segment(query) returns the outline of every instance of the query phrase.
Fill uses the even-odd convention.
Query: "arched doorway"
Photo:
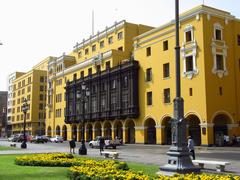
[[[51,135],[52,131],[50,126],[48,126],[47,133],[48,136],[51,136],[52,134]]]
[[[74,125],[72,125],[72,140],[73,138],[76,142],[77,138],[77,127],[74,123]]]
[[[102,136],[102,128],[100,122],[97,122],[95,125],[95,129],[94,127],[95,131],[95,137],[98,136]]]
[[[117,121],[114,125],[114,131],[115,129],[114,134],[114,138],[117,137],[120,139],[124,138],[123,137],[123,126],[121,121]]]
[[[125,132],[126,138],[125,136],[126,143],[131,143],[131,144],[135,143],[135,124],[133,120],[128,120],[125,125],[126,133]]]
[[[162,120],[162,126],[164,126],[164,129],[162,129],[164,134],[163,138],[164,137],[162,140],[163,144],[170,145],[172,144],[172,138],[171,123],[171,117],[168,116],[166,117]]]
[[[112,137],[112,130],[110,122],[106,122],[104,125],[104,137]]]
[[[88,142],[92,140],[93,138],[93,128],[91,124],[87,124],[86,129],[86,141],[88,141]]]
[[[152,119],[150,118],[146,120],[145,123],[144,128],[145,126],[144,132],[145,130],[145,144],[156,144],[156,126],[155,128],[156,124],[155,121]]]
[[[68,140],[67,139],[67,128],[65,124],[62,129],[62,136],[64,141]]]
[[[60,126],[58,124],[56,127],[56,135],[59,135],[60,137]]]
[[[198,146],[202,145],[201,144],[201,134],[200,119],[195,115],[190,115],[186,117],[186,122],[188,126],[188,135],[192,137],[194,141],[194,144]]]
[[[228,129],[227,124],[230,124],[231,123],[231,119],[227,115],[223,114],[220,114],[216,116],[213,121],[214,125],[214,144],[218,146],[222,146],[227,143],[225,142],[224,141],[224,136],[228,136]]]

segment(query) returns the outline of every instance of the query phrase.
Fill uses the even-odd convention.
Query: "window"
[[[170,103],[170,88],[166,88],[165,90],[164,88],[164,103]]]
[[[224,70],[223,61],[223,55],[217,54],[216,55],[216,60],[217,70]]]
[[[113,36],[112,36],[108,38],[108,44],[112,44],[113,42]]]
[[[189,96],[193,96],[193,89],[191,88],[189,88]]]
[[[75,74],[77,73],[73,74],[73,80],[76,80],[77,78],[77,74]]]
[[[186,57],[186,72],[190,72],[193,71],[193,56],[190,56]]]
[[[186,32],[185,33],[186,42],[191,42],[192,40],[192,31],[191,30]]]
[[[101,70],[101,67],[102,66],[98,65],[96,67],[96,71],[98,74]]]
[[[168,41],[167,40],[163,42],[163,51],[169,50],[168,49]]]
[[[21,90],[18,90],[18,96],[22,95],[21,94]]]
[[[21,82],[18,83],[18,88],[21,88]]]
[[[105,66],[106,64],[106,70],[110,69],[110,61],[109,61],[107,62],[106,62]]]
[[[237,43],[239,47],[240,45],[240,35],[237,35]]]
[[[92,47],[92,52],[96,51],[96,45],[95,43]]]
[[[29,86],[28,85],[27,92],[30,92],[31,90],[31,86]]]
[[[78,53],[78,58],[81,58],[82,56],[82,52],[80,50]]]
[[[123,37],[123,32],[119,32],[118,35],[118,40],[121,40]]]
[[[111,81],[111,89],[115,89],[116,87],[116,80],[115,79]]]
[[[89,68],[88,71],[88,75],[92,75],[92,68]]]
[[[215,39],[218,40],[222,40],[222,30],[220,29],[215,29]]]
[[[88,55],[89,53],[89,49],[87,47],[85,50],[85,55]]]
[[[41,102],[39,105],[39,110],[43,110],[43,104]]]
[[[28,77],[28,84],[31,83],[31,77]]]
[[[41,84],[40,89],[41,92],[44,91],[44,86],[42,85]]]
[[[44,81],[44,77],[42,76],[40,76],[40,82],[43,83]]]
[[[151,56],[151,47],[147,47],[149,48],[146,48],[146,56]]]
[[[170,74],[169,63],[165,63],[164,65],[163,63],[163,78],[166,78],[170,76]]]
[[[126,88],[128,87],[128,76],[124,76],[123,79],[123,87]]]
[[[25,86],[25,80],[22,81],[22,86]]]
[[[146,80],[147,82],[152,80],[152,68],[148,68],[146,71]]]
[[[122,46],[118,48],[119,51],[123,51],[123,47]]]
[[[152,92],[147,92],[147,105],[152,105]]]
[[[219,95],[221,96],[223,94],[223,90],[222,87],[219,87]]]
[[[81,71],[80,76],[81,74],[81,78],[84,78],[84,71]]]
[[[239,72],[240,70],[240,59],[238,60],[239,66]],[[14,95],[14,97],[15,97],[15,96]]]
[[[44,95],[42,94],[39,95],[39,100],[42,101],[44,100]]]
[[[104,46],[104,41],[100,41],[100,48],[103,48]]]

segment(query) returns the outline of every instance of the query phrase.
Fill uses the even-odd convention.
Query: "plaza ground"
[[[123,161],[144,163],[147,164],[152,164],[160,166],[164,165],[167,161],[167,157],[166,153],[170,146],[156,145],[130,144],[127,144],[122,146],[118,146],[116,150],[108,149],[111,151],[115,151],[119,152],[119,160]],[[200,147],[196,147],[196,159],[213,160],[222,161],[226,161],[232,164],[226,167],[226,172],[231,173],[236,175],[240,175],[240,147],[204,147],[198,146]],[[28,143],[27,149],[5,150],[0,151],[0,154],[17,154],[38,153],[61,152],[69,152],[69,144],[67,141],[62,143],[54,143],[36,144]],[[87,145],[88,155],[86,156],[95,157],[102,157],[99,152],[99,149],[93,148],[95,149],[89,148]],[[206,165],[206,171],[212,173],[216,172],[214,166]],[[9,142],[4,139],[0,140],[0,146],[10,146],[10,142]],[[77,148],[74,150],[77,154],[81,143],[77,142]],[[16,143],[18,148],[20,148],[21,143]]]

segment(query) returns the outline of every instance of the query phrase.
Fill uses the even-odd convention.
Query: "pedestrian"
[[[232,145],[236,145],[237,143],[237,138],[235,134],[234,134],[232,138]]]
[[[70,149],[70,153],[76,154],[75,153],[75,149],[76,145],[74,136],[70,142],[69,140]]]
[[[195,155],[194,146],[194,142],[191,136],[188,136],[188,148],[190,153],[191,153],[193,160],[195,160]]]
[[[105,141],[103,137],[100,137],[99,142],[100,151],[100,155],[102,155],[102,151],[104,151],[104,149]]]

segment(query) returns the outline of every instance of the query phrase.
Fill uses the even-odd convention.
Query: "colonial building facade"
[[[16,73],[16,75],[11,82],[11,94],[9,97],[8,101],[11,105],[8,109],[9,114],[8,115],[12,129],[12,134],[23,133],[24,115],[22,111],[22,107],[25,97],[28,101],[28,110],[26,116],[26,133],[29,135],[41,135],[45,134],[45,125],[46,113],[45,111],[47,91],[47,66],[48,62],[51,57],[49,57],[42,61],[37,65],[32,68],[29,72],[23,73]]]
[[[85,120],[86,140],[90,140],[99,135],[113,137],[118,136],[126,143],[171,144],[171,118],[173,114],[173,99],[175,95],[175,37],[174,20],[156,28],[121,21],[74,46],[73,51],[48,61],[48,86],[46,128],[46,135],[62,135],[66,140],[77,136],[77,140],[81,140],[81,121]],[[182,94],[185,101],[185,116],[187,123],[187,133],[193,137],[197,145],[223,145],[224,134],[230,136],[236,135],[240,136],[240,24],[240,20],[227,12],[202,5],[180,15],[181,66]],[[83,82],[90,92],[85,103],[81,103],[79,96]]]

